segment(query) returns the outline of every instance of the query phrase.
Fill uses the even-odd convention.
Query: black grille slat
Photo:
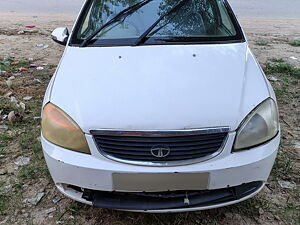
[[[161,144],[161,143],[153,141],[154,142],[148,142],[144,143],[138,142],[139,143],[120,141],[113,141],[102,139],[98,139],[99,143],[104,144],[120,146],[140,147],[150,147],[150,148],[154,145],[152,144],[157,144],[157,145]],[[169,147],[186,146],[184,147],[191,146],[199,146],[219,143],[223,141],[224,140],[213,139],[211,140],[200,141],[194,142],[196,141],[190,142],[169,142],[168,145]]]
[[[98,143],[98,145],[102,148],[110,148],[119,150],[123,150],[128,151],[126,150],[133,151],[149,151],[150,153],[151,147],[140,147],[132,146],[134,147],[125,146],[109,145],[101,143]],[[185,146],[177,147],[176,147],[168,145],[172,150],[177,151],[177,150],[182,151],[187,150],[196,150],[205,149],[213,147],[216,147],[221,146],[219,145],[223,143],[221,142],[212,144],[208,145],[196,146],[191,146],[183,147]],[[155,142],[153,145],[157,145]]]
[[[99,135],[94,135],[94,140],[100,151],[109,157],[110,156],[116,159],[141,162],[152,162],[156,163],[178,161],[196,159],[206,157],[214,154],[222,147],[227,137],[228,133],[195,134],[187,135],[183,132],[176,136],[163,136],[163,132],[160,137],[154,136],[134,136],[134,131],[131,136],[130,132],[126,132],[123,137],[118,134],[116,136],[103,134]],[[164,157],[155,157],[150,150],[157,147],[160,148],[160,147],[170,149],[170,151],[168,155]]]
[[[128,151],[118,150],[107,148],[105,148],[105,151],[109,153],[115,153],[123,155],[143,155],[152,156],[149,150],[147,151]],[[192,155],[199,154],[200,151],[172,151],[170,154],[170,156],[181,155]],[[209,149],[201,150],[201,154],[206,154],[213,153],[215,149],[216,148],[213,148]]]

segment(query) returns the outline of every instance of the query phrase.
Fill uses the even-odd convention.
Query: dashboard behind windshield
[[[223,0],[185,0],[183,6],[176,11],[162,18],[159,22],[149,33],[146,41],[142,44],[170,44],[205,43],[228,42],[240,42],[244,41],[243,35],[239,26],[228,4]],[[136,40],[163,15],[178,4],[179,0],[152,0],[121,20],[110,25],[97,34],[93,39],[90,46],[112,46],[133,45]],[[123,10],[141,1],[142,0],[88,0],[80,16],[71,39],[71,45],[79,45],[99,28],[109,21],[116,15]]]

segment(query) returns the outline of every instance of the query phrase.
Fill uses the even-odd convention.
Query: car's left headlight
[[[263,102],[252,111],[245,119],[241,124],[237,131],[237,134],[234,146],[234,151],[245,149],[264,143],[270,140],[276,136],[279,130],[278,113],[276,105],[273,99],[269,98]]]

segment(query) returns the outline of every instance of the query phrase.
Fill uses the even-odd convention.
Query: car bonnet
[[[229,126],[231,130],[235,130],[239,124],[249,112],[269,95],[265,79],[258,66],[246,43],[238,43],[234,44],[194,45],[175,45],[126,47],[67,47],[54,81],[50,97],[50,101],[62,109],[77,122],[83,131],[87,133],[91,130],[103,129],[142,130],[161,130],[199,128]]]

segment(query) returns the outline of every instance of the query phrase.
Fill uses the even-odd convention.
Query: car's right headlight
[[[269,98],[263,102],[258,106],[247,116],[238,129],[236,138],[234,146],[234,151],[245,149],[261,144],[270,140],[276,136],[279,130],[278,111],[275,103],[273,99]]]
[[[42,119],[42,134],[45,139],[52,143],[67,149],[83,153],[91,154],[84,134],[80,128],[75,121],[62,110],[53,104],[49,103],[43,108]]]

